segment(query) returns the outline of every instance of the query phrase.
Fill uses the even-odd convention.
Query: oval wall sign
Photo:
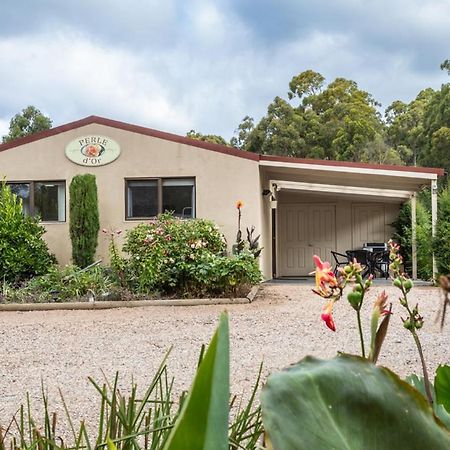
[[[68,159],[77,164],[85,166],[100,166],[108,164],[112,162],[118,158],[121,152],[119,144],[111,138],[99,135],[89,135],[75,139],[68,144],[65,149],[65,153]]]

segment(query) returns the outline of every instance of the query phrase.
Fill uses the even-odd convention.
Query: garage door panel
[[[370,204],[368,205],[353,205],[352,210],[352,247],[355,249],[362,248],[365,242],[385,242],[385,208],[383,204]]]
[[[307,215],[304,210],[302,210],[297,212],[297,219],[298,229],[297,240],[300,242],[306,242],[308,239],[308,224]]]
[[[279,266],[279,276],[302,276],[307,275],[314,270],[312,258],[313,254],[317,254],[324,260],[330,260],[332,251],[335,247],[335,205],[330,205],[292,204],[294,205],[280,205],[279,212]]]
[[[294,248],[292,247],[287,250],[286,255],[286,268],[293,271],[297,270],[297,268],[306,268],[306,256],[304,248]]]
[[[333,242],[335,238],[334,233],[335,235],[335,230],[333,225],[335,220],[334,214],[334,210],[333,213],[330,211],[326,211],[325,214],[324,226],[323,235],[325,239],[326,242]]]

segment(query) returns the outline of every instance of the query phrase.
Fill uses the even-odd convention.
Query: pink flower
[[[334,300],[333,299],[329,301],[326,304],[323,309],[323,313],[321,314],[321,318],[325,323],[328,328],[333,331],[336,331],[336,327],[333,318],[332,313],[332,309],[334,304]]]
[[[322,262],[319,256],[315,255],[314,254],[313,259],[316,266],[316,270],[311,273],[315,273],[316,288],[312,291],[323,297],[329,297],[332,293],[332,288],[338,287],[338,283],[333,271],[329,262]]]
[[[321,316],[321,318],[329,329],[336,332],[336,328],[332,314],[333,305],[340,297],[342,293],[342,289],[339,284],[329,262],[323,262],[319,256],[315,255],[314,254],[313,259],[316,266],[315,275],[316,286],[312,291],[324,298],[329,299],[323,309]]]

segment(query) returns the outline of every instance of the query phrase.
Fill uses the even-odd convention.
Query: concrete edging
[[[140,300],[126,301],[105,301],[83,302],[51,303],[16,303],[0,304],[0,311],[8,311],[12,312],[29,311],[66,310],[90,310],[138,307],[157,306],[189,306],[210,305],[233,304],[247,304],[252,303],[259,290],[259,285],[255,285],[251,290],[247,296],[242,298],[216,298],[194,299],[185,299]]]

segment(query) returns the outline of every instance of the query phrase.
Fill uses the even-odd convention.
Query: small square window
[[[27,183],[7,183],[13,193],[22,200],[23,213],[26,215],[38,215],[43,222],[64,222],[66,218],[65,182],[43,181],[36,182],[32,181]]]
[[[22,200],[22,204],[23,212],[26,216],[31,214],[31,210],[30,187],[30,183],[8,183],[9,188],[10,188],[12,193]]]
[[[157,180],[131,180],[127,182],[127,218],[147,218],[156,216],[159,212],[158,205],[158,184]]]
[[[163,202],[162,209],[165,212],[172,212],[176,217],[185,218],[191,218],[195,217],[194,206],[195,203],[194,198],[194,179],[164,179],[162,186],[162,198]]]
[[[58,221],[65,221],[65,183],[61,182],[34,182],[34,213],[40,216],[41,220],[45,222]]]

